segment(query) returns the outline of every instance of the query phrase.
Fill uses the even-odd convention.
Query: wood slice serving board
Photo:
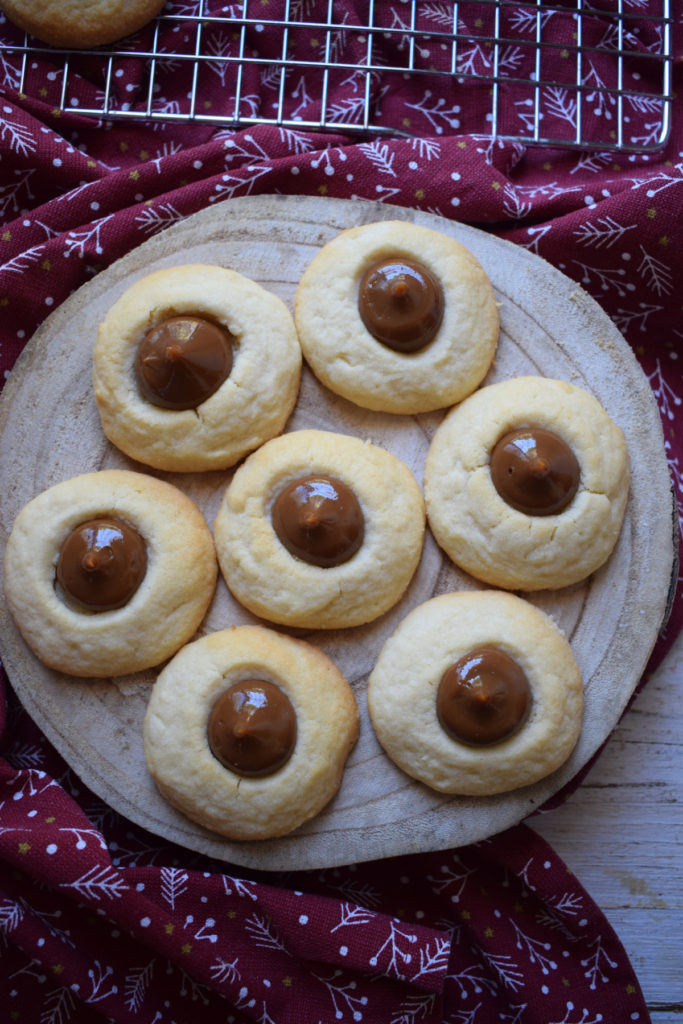
[[[160,267],[199,262],[230,266],[279,295],[291,308],[299,277],[321,246],[346,227],[382,219],[410,220],[452,235],[475,253],[491,278],[500,305],[501,333],[496,360],[486,383],[527,373],[562,378],[592,392],[626,433],[631,460],[633,485],[619,543],[607,564],[582,585],[532,596],[529,600],[552,615],[569,638],[585,682],[585,718],[579,743],[563,769],[529,788],[490,798],[442,797],[404,775],[386,758],[373,734],[366,707],[366,678],[384,641],[411,608],[438,593],[481,586],[449,564],[428,532],[419,569],[407,593],[394,609],[370,626],[306,635],[335,661],[354,688],[361,714],[361,732],[337,796],[320,816],[284,839],[244,843],[229,842],[192,823],[162,800],[146,770],[140,729],[155,672],[104,680],[75,679],[46,669],[24,644],[3,604],[0,622],[2,655],[12,683],[31,716],[86,784],[119,812],[157,835],[228,862],[261,869],[305,869],[456,846],[483,839],[516,823],[567,783],[607,739],[639,680],[666,614],[674,556],[671,492],[659,415],[648,384],[629,347],[600,308],[582,289],[529,251],[437,216],[366,202],[300,197],[246,197],[212,206],[141,245],[79,290],[46,320],[24,351],[5,388],[0,407],[0,541],[3,549],[16,514],[32,497],[57,482],[85,472],[122,466],[146,472],[111,446],[102,433],[91,387],[91,358],[98,324],[109,307],[133,281]],[[444,413],[407,417],[367,412],[331,394],[305,369],[298,404],[286,429],[312,427],[361,436],[394,452],[406,462],[420,483],[428,444]],[[160,475],[191,495],[211,525],[232,472]],[[233,600],[221,579],[201,633],[256,620]]]

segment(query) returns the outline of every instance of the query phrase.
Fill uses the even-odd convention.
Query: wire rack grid
[[[370,135],[421,135],[471,133],[528,144],[644,153],[664,146],[672,124],[672,0],[598,0],[598,5],[582,1],[421,0],[246,0],[231,4],[209,0],[170,0],[159,16],[137,35],[106,49],[68,51],[51,48],[5,24],[0,39],[0,64],[6,84],[23,94],[94,119],[160,122],[191,122],[235,129],[262,123],[299,130]]]

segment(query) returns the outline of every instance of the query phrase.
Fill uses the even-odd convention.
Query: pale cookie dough
[[[93,47],[113,42],[138,30],[155,17],[164,5],[165,0],[0,0],[0,7],[6,14],[9,20],[42,41],[54,46],[78,49]]]
[[[295,299],[294,316],[304,355],[316,376],[332,391],[365,408],[393,413],[415,414],[449,406],[463,399],[481,383],[493,360],[499,332],[499,321],[494,291],[481,265],[470,251],[447,235],[409,222],[383,221],[345,230],[320,250],[303,275]],[[359,283],[365,270],[375,262],[394,256],[411,259],[425,266],[442,284],[445,300],[443,320],[435,338],[422,350],[409,354],[397,352],[377,341],[364,325],[358,310]]]
[[[23,637],[39,659],[53,669],[76,676],[105,677],[127,674],[160,664],[195,634],[213,597],[217,576],[217,565],[211,532],[197,506],[174,486],[136,472],[107,470],[79,476],[57,484],[32,499],[18,514],[8,540],[5,561],[5,589],[8,607]],[[133,527],[144,539],[147,551],[147,569],[141,584],[128,603],[117,609],[96,612],[78,609],[63,598],[56,583],[56,568],[62,543],[74,528],[91,519],[110,515]]]
[[[412,610],[385,644],[368,681],[368,705],[374,729],[388,756],[406,773],[440,792],[467,795],[487,795],[509,791],[535,782],[561,767],[573,750],[581,729],[583,698],[582,678],[568,643],[550,617],[522,599],[501,591],[447,593],[432,599]],[[476,747],[457,741],[442,728],[436,712],[436,693],[443,673],[464,655],[479,647],[494,647],[513,658],[526,674],[532,694],[529,715],[517,732],[492,746]]]
[[[429,525],[439,545],[457,565],[475,577],[494,586],[528,591],[569,586],[587,577],[608,559],[619,537],[627,501],[630,477],[628,454],[623,433],[593,396],[575,385],[540,377],[521,377],[482,388],[448,414],[432,439],[425,466],[424,491]],[[515,509],[500,497],[493,484],[489,466],[492,449],[503,434],[521,427],[539,427],[557,434],[572,450],[580,466],[579,488],[565,510],[548,516],[529,515]]]
[[[265,444],[238,469],[228,487],[215,522],[214,532],[220,568],[233,595],[255,615],[283,625],[323,629],[348,627],[372,621],[395,604],[404,593],[420,561],[425,529],[424,505],[420,488],[407,466],[393,454],[358,438],[315,429],[288,433]],[[270,520],[274,499],[290,482],[313,473],[323,473],[337,478],[355,493],[365,519],[365,533],[362,545],[346,563],[331,567],[314,566],[289,553],[279,539]]]
[[[152,690],[144,722],[144,749],[147,765],[163,797],[192,820],[231,839],[254,840],[285,835],[319,813],[338,790],[347,758],[356,741],[359,727],[358,709],[350,686],[333,663],[318,648],[259,626],[240,626],[210,634],[182,649],[162,671]],[[251,678],[263,679],[278,686],[292,703],[297,719],[296,744],[288,761],[272,775],[247,778],[226,767],[213,755],[206,732],[212,707],[228,687]]]
[[[282,431],[297,399],[300,381],[301,351],[290,312],[279,298],[256,283],[230,269],[207,265],[190,265],[158,270],[132,284],[111,307],[99,328],[93,367],[95,397],[103,429],[110,441],[130,457],[160,470],[187,472],[227,468],[268,439]],[[219,389],[195,409],[179,410],[158,407],[142,396],[135,373],[135,359],[139,343],[146,331],[168,317],[184,313],[204,316],[226,327],[236,338],[231,372]]]

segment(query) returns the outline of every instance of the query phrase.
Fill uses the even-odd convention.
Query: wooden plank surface
[[[625,714],[587,778],[564,806],[534,818],[530,824],[549,841],[607,916],[626,949],[642,987],[654,1024],[672,1024],[683,1019],[683,700],[683,635]]]

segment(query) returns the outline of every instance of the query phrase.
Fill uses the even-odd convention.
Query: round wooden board
[[[665,617],[673,565],[672,498],[659,414],[647,381],[627,344],[597,304],[577,285],[530,252],[479,231],[429,214],[367,202],[263,195],[218,203],[149,240],[84,286],[48,318],[25,349],[5,388],[0,407],[0,540],[3,550],[16,513],[34,496],[56,482],[82,473],[116,466],[148,471],[124,457],[104,439],[91,390],[91,355],[99,321],[116,298],[136,279],[163,266],[203,262],[230,266],[278,294],[291,307],[299,277],[319,248],[344,228],[381,219],[399,219],[422,224],[454,236],[474,252],[492,280],[500,304],[501,334],[496,360],[486,383],[528,373],[565,379],[592,392],[626,433],[632,466],[632,489],[621,537],[609,563],[582,585],[529,598],[553,616],[570,640],[585,682],[585,717],[580,741],[564,768],[532,787],[490,798],[444,797],[409,779],[386,758],[374,737],[364,701],[366,678],[385,639],[410,609],[437,593],[481,586],[452,567],[428,533],[419,570],[403,600],[388,614],[366,627],[307,635],[337,663],[354,688],[361,714],[361,733],[337,796],[322,814],[287,838],[236,844],[201,829],[168,805],[159,795],[145,768],[140,729],[154,672],[107,680],[81,680],[48,671],[26,647],[3,605],[0,632],[4,662],[15,689],[32,717],[85,783],[116,810],[157,835],[228,862],[261,869],[305,869],[456,846],[480,840],[520,821],[571,779],[608,737],[638,682]],[[305,370],[299,400],[287,429],[314,427],[363,436],[401,456],[421,483],[426,450],[443,413],[408,418],[367,412],[329,393]],[[211,526],[231,472],[203,474],[159,474],[188,493],[202,508]],[[201,633],[256,620],[236,603],[221,580]]]

